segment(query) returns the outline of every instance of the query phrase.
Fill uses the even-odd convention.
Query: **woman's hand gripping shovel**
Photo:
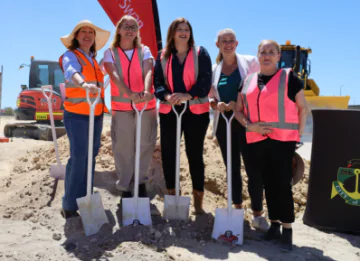
[[[135,166],[135,175],[134,194],[134,198],[122,198],[122,221],[124,226],[133,225],[143,225],[148,226],[152,225],[151,215],[150,208],[150,198],[139,198],[139,177],[140,151],[141,129],[141,123],[142,115],[147,105],[147,101],[144,105],[140,113],[135,104],[131,104],[136,113],[136,143]]]
[[[66,171],[66,166],[62,165],[60,161],[58,148],[57,139],[54,121],[52,106],[52,101],[53,89],[52,85],[46,85],[41,87],[43,94],[47,101],[49,111],[49,115],[51,124],[52,136],[54,144],[55,151],[57,164],[55,165],[51,165],[50,170],[50,176],[56,179],[64,180]],[[45,92],[50,92],[50,96]]]
[[[176,147],[176,187],[175,196],[171,195],[165,195],[164,218],[170,220],[182,220],[187,221],[189,217],[190,197],[180,196],[180,151],[181,129],[181,122],[182,116],[186,110],[187,106],[186,102],[183,109],[179,115],[174,106],[172,106],[172,109],[176,115],[177,119]]]
[[[217,208],[215,214],[215,220],[212,234],[212,238],[223,241],[228,243],[242,245],[243,243],[243,233],[244,213],[244,209],[232,209],[232,164],[231,141],[231,123],[234,117],[234,112],[228,120],[222,112],[222,117],[225,119],[227,127],[227,178],[228,200],[228,204],[227,209],[223,208]]]
[[[92,194],[92,177],[93,155],[94,124],[94,113],[95,107],[99,100],[101,91],[99,88],[95,99],[89,97],[89,89],[86,89],[86,93],[87,101],[90,107],[89,132],[88,156],[87,175],[87,193],[85,197],[79,198],[76,199],[83,225],[86,236],[89,236],[97,233],[101,228],[105,224],[109,222],[102,203],[101,198],[99,193]]]

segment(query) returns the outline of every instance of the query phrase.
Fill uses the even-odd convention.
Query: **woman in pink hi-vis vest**
[[[171,107],[174,104],[180,112],[186,101],[187,107],[182,118],[181,132],[184,132],[184,137],[187,157],[189,162],[190,172],[193,187],[194,205],[196,214],[203,214],[202,204],[204,192],[204,168],[203,155],[204,141],[209,122],[209,108],[208,95],[211,85],[211,60],[207,50],[203,47],[195,46],[194,38],[191,25],[185,18],[178,18],[169,25],[167,37],[166,46],[157,59],[154,72],[154,79],[155,95],[160,101],[159,113],[160,115],[160,133],[163,168],[168,194],[175,195],[175,173],[176,151],[176,116]]]
[[[132,197],[134,177],[134,171],[136,136],[136,113],[132,104],[133,102],[140,111],[147,101],[147,105],[142,115],[140,159],[139,174],[139,197],[147,197],[146,185],[147,179],[147,173],[155,146],[157,134],[156,103],[153,93],[154,91],[152,83],[152,72],[154,61],[153,57],[149,48],[140,43],[139,25],[136,19],[131,16],[125,15],[119,21],[116,26],[116,33],[110,48],[104,52],[104,64],[106,72],[110,75],[112,118],[111,129],[112,147],[114,156],[116,173],[118,178],[116,184],[116,188],[122,192],[122,198]]]
[[[307,110],[302,81],[294,75],[291,69],[278,69],[277,65],[280,59],[280,47],[277,42],[270,40],[263,40],[258,47],[258,57],[260,65],[260,72],[251,74],[246,77],[241,87],[236,107],[236,118],[246,129],[246,138],[248,146],[249,162],[257,175],[258,182],[263,182],[269,217],[271,224],[270,228],[265,234],[264,239],[271,240],[281,238],[281,250],[288,252],[292,251],[292,229],[291,225],[294,221],[294,203],[292,193],[292,161],[296,145],[305,128]]]

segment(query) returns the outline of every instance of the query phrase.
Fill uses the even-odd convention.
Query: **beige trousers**
[[[112,116],[111,130],[112,146],[114,156],[116,172],[118,179],[116,186],[119,190],[126,191],[130,191],[133,187],[135,167],[136,132],[136,111],[113,111]],[[147,172],[152,159],[157,137],[157,125],[156,110],[152,109],[143,112],[142,116],[140,149],[139,184],[144,184],[147,179]]]

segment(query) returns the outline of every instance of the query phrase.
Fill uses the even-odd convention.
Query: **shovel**
[[[94,109],[100,98],[100,88],[98,91],[96,99],[92,102],[89,96],[89,89],[86,90],[87,101],[90,106],[89,133],[88,155],[87,176],[87,193],[85,197],[79,198],[76,199],[83,225],[86,236],[89,236],[97,233],[101,228],[105,224],[109,222],[102,203],[101,198],[99,193],[92,194],[92,176],[93,154],[93,148],[94,126]]]
[[[190,197],[180,196],[180,151],[181,129],[181,122],[182,116],[186,110],[187,104],[186,102],[183,109],[179,115],[174,106],[172,106],[172,109],[176,115],[177,119],[176,150],[176,170],[175,168],[176,174],[176,192],[175,196],[171,195],[165,195],[164,202],[165,202],[164,211],[164,218],[168,220],[182,220],[187,221],[189,217]]]
[[[227,178],[228,200],[228,204],[227,209],[223,208],[217,208],[215,214],[215,220],[212,234],[212,238],[232,244],[243,245],[243,233],[244,213],[244,209],[232,209],[232,172],[231,133],[231,123],[235,114],[233,112],[232,116],[228,119],[222,112],[222,116],[225,120],[227,125]]]
[[[66,171],[66,166],[62,165],[60,161],[58,148],[57,139],[55,128],[53,113],[52,106],[52,101],[53,89],[52,85],[46,85],[41,87],[43,94],[45,97],[47,101],[48,105],[50,119],[52,132],[52,136],[54,144],[55,151],[57,163],[56,165],[51,165],[50,170],[50,176],[56,179],[64,180]],[[50,95],[46,95],[46,91],[50,91]]]
[[[141,121],[143,112],[147,105],[147,101],[140,113],[134,103],[132,106],[136,112],[136,143],[135,166],[134,198],[122,198],[122,220],[124,226],[133,225],[133,226],[142,225],[148,226],[152,225],[151,215],[150,208],[150,198],[138,198],[139,180],[139,174],[140,152],[141,128]]]

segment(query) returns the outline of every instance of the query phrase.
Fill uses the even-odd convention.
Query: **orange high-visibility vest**
[[[130,61],[127,56],[121,48],[114,48],[110,49],[114,60],[117,66],[119,75],[129,89],[134,92],[144,92],[144,77],[145,79],[143,62],[144,50],[144,46],[136,48],[135,47],[132,57]],[[119,93],[118,87],[110,80],[111,88],[111,102],[112,110],[128,111],[133,109],[131,105],[131,101],[125,93]],[[156,99],[154,98],[146,105],[146,110],[156,108]],[[137,109],[141,110],[145,104],[144,102],[136,104]],[[152,85],[150,93],[154,93],[154,89]]]
[[[246,131],[246,135],[247,143],[254,143],[268,138],[281,141],[300,141],[299,132],[299,124],[298,109],[295,103],[288,98],[288,82],[290,71],[290,69],[280,69],[261,90],[258,87],[258,73],[254,73],[247,76],[244,82],[243,88],[241,92],[244,104],[244,113],[251,123],[262,122],[270,123],[273,130],[273,132],[264,136],[259,133]]]
[[[92,83],[97,85],[101,90],[101,97],[95,107],[94,115],[96,116],[100,115],[104,112],[108,112],[104,99],[104,76],[95,58],[93,58],[94,67],[90,62],[83,53],[77,50],[71,52],[73,52],[76,56],[81,66],[81,74],[83,75],[85,83]],[[87,101],[86,94],[86,89],[82,87],[68,81],[65,81],[65,94],[64,107],[67,111],[79,114],[88,115],[90,114],[90,107]],[[89,94],[91,102],[94,102],[96,98],[96,94],[90,94]],[[63,54],[59,59],[60,66],[63,71],[62,60]]]
[[[191,89],[196,82],[198,75],[198,58],[200,50],[200,47],[192,47],[189,52],[185,61],[183,75],[183,80],[187,91],[191,90]],[[161,63],[164,76],[165,84],[169,87],[172,92],[174,92],[173,80],[172,71],[172,55],[167,58],[164,57],[165,49],[161,56]],[[205,97],[194,97],[194,99],[189,101],[189,107],[191,112],[195,114],[200,114],[204,113],[209,112],[209,101],[207,96]],[[160,104],[159,112],[165,114],[169,113],[171,109],[171,104],[166,101],[161,101]]]

